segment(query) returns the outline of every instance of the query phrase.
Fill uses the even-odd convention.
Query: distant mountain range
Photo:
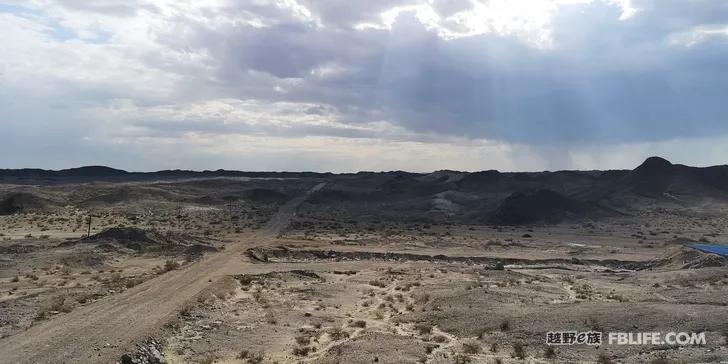
[[[663,158],[651,157],[633,170],[528,172],[501,172],[493,170],[474,172],[443,170],[430,173],[388,172],[365,172],[341,174],[306,172],[249,172],[224,170],[208,171],[169,170],[153,172],[132,172],[101,166],[91,166],[54,171],[38,169],[0,169],[0,184],[45,185],[97,182],[120,182],[232,177],[307,179],[326,182],[326,187],[311,195],[307,204],[313,208],[338,208],[356,218],[363,216],[378,218],[437,219],[442,218],[505,224],[554,223],[568,220],[591,219],[628,215],[639,210],[660,208],[675,209],[711,210],[720,213],[728,206],[728,165],[700,168],[671,163]],[[0,202],[0,207],[8,212],[43,204],[38,196],[6,194]],[[150,193],[127,186],[109,195],[93,197],[102,203],[107,200],[119,202]],[[251,197],[280,200],[288,197],[273,191],[246,191]],[[155,192],[160,200],[169,199],[162,194]],[[294,187],[298,182],[287,183]]]
[[[33,169],[28,168],[20,169],[0,169],[0,182],[8,183],[9,179],[15,182],[38,183],[66,180],[107,181],[163,179],[218,177],[306,177],[324,176],[328,173],[300,172],[251,172],[227,170],[208,170],[202,171],[180,170],[165,170],[153,172],[131,172],[104,166],[84,166],[76,168],[57,170]]]

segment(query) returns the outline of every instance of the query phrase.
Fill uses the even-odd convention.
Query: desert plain
[[[306,173],[256,173],[228,171],[131,173],[104,167],[86,167],[62,171],[0,170],[0,363],[622,363],[715,363],[728,361],[728,258],[691,248],[691,243],[718,244],[728,242],[728,166],[693,168],[652,157],[633,170],[518,173],[438,171],[433,173],[363,172],[352,174]],[[705,345],[546,345],[546,334],[555,331],[636,332],[704,332]]]

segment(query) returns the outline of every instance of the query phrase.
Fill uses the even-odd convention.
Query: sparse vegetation
[[[600,352],[597,357],[597,364],[613,364],[613,362],[610,356],[607,354],[603,352]]]
[[[504,331],[509,331],[511,327],[510,325],[510,321],[508,320],[503,320],[500,324],[499,326],[500,330],[506,332]]]
[[[348,338],[349,338],[350,334],[340,328],[331,328],[331,329],[327,331],[332,340],[336,341],[341,340]]]
[[[166,353],[180,362],[238,362],[249,363],[301,361],[348,362],[354,352],[368,362],[399,362],[414,358],[420,362],[556,362],[642,362],[665,364],[674,356],[682,361],[709,362],[720,353],[711,348],[685,347],[678,352],[646,346],[637,354],[617,347],[567,351],[558,346],[543,346],[541,331],[565,327],[606,332],[635,324],[639,330],[682,322],[694,304],[720,308],[728,281],[721,258],[703,255],[685,247],[703,235],[713,241],[725,241],[728,218],[718,212],[724,202],[716,201],[714,213],[692,216],[690,197],[671,190],[672,196],[615,195],[605,207],[630,214],[602,220],[586,213],[575,222],[491,225],[487,217],[508,197],[518,176],[518,187],[539,187],[545,178],[567,198],[583,199],[610,177],[628,183],[630,171],[596,172],[581,177],[591,183],[587,189],[567,173],[501,174],[497,192],[486,192],[489,183],[468,183],[469,173],[440,171],[434,175],[373,173],[359,175],[277,178],[214,178],[199,180],[87,184],[70,193],[65,185],[55,185],[42,193],[69,206],[31,214],[0,215],[1,236],[15,239],[0,245],[2,259],[0,293],[4,307],[0,335],[10,337],[31,332],[40,337],[38,351],[48,350],[50,333],[26,330],[35,317],[49,327],[87,311],[101,330],[108,325],[97,317],[121,317],[131,325],[145,319],[129,306],[142,305],[153,321],[174,306],[180,311],[162,331]],[[304,195],[304,184],[325,181],[325,188],[295,209],[296,214],[266,223],[283,202],[267,205],[248,200],[244,191],[252,185],[281,184],[288,197]],[[723,328],[720,310],[715,309],[710,321],[696,315],[689,326],[703,328],[714,339]],[[83,216],[95,215],[90,238],[84,239]],[[113,328],[104,331],[111,345],[119,341]],[[290,224],[280,229],[257,231],[290,219]],[[104,238],[102,233],[112,226],[134,229],[118,230]],[[97,199],[124,190],[108,202]],[[156,311],[156,294],[166,302]],[[658,307],[664,316],[644,314]],[[620,204],[634,200],[646,206]],[[404,200],[400,188],[412,192]],[[198,261],[204,254],[220,254]],[[264,347],[268,356],[254,352]]]
[[[544,350],[544,357],[547,359],[552,359],[556,357],[556,351],[554,347],[552,346],[547,346]]]
[[[478,354],[480,353],[482,349],[479,343],[472,341],[468,341],[470,342],[463,342],[462,347],[463,353],[468,354]]]
[[[178,269],[180,265],[177,261],[171,260],[167,260],[164,265],[163,270],[163,272],[167,272]]]
[[[413,327],[420,333],[418,334],[423,335],[430,334],[432,331],[433,326],[431,324],[427,323],[418,323]]]
[[[311,347],[306,347],[295,347],[292,352],[295,356],[299,356],[303,357],[308,356],[308,354],[315,350]]]
[[[524,359],[526,355],[524,346],[521,342],[517,342],[513,344],[513,351],[512,356],[519,359]]]

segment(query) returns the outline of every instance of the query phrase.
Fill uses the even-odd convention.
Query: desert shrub
[[[265,305],[267,304],[267,300],[264,295],[263,291],[261,289],[257,289],[257,290],[252,293],[254,294],[252,294],[255,301],[261,304]]]
[[[603,352],[601,353],[599,353],[597,357],[597,363],[600,364],[612,364],[613,362],[610,357],[610,356]]]
[[[250,351],[246,350],[241,350],[237,356],[236,355],[236,359],[241,360],[245,360],[246,363],[251,364],[259,364],[263,363],[264,358],[264,354],[262,352],[256,353],[251,353]]]
[[[272,312],[267,312],[265,316],[265,320],[268,324],[275,325],[277,324],[277,320],[273,314]]]
[[[177,261],[171,260],[167,260],[164,265],[163,271],[166,272],[167,272],[178,269],[180,265],[179,264]]]
[[[463,352],[466,354],[477,354],[481,352],[481,346],[477,342],[469,341],[471,342],[466,342],[462,344]]]
[[[54,297],[51,301],[49,308],[49,310],[53,311],[66,312],[66,313],[71,311],[72,310],[72,306],[66,302],[66,296],[64,295],[61,295]]]
[[[510,323],[508,320],[504,320],[500,323],[499,327],[501,331],[509,331],[510,329]]]
[[[305,346],[307,347],[298,347],[294,348],[292,352],[293,352],[294,355],[303,357],[308,356],[311,351],[312,353],[312,349],[313,348]]]
[[[207,353],[200,359],[199,363],[202,364],[213,364],[218,358],[218,356],[216,354],[212,353]]]
[[[304,346],[310,344],[310,337],[304,335],[300,335],[295,338],[295,340],[299,345]]]
[[[246,286],[250,285],[254,280],[253,276],[247,275],[239,275],[241,276],[236,277],[241,284],[241,285]]]
[[[185,304],[180,310],[179,314],[184,317],[188,317],[191,316],[193,308],[193,306],[189,304]]]
[[[608,299],[612,299],[616,300],[620,302],[626,302],[627,300],[625,299],[623,295],[619,294],[611,294],[607,296]]]
[[[554,358],[556,356],[556,352],[554,347],[553,346],[549,346],[545,348],[544,355],[545,358],[550,359]]]
[[[344,330],[340,328],[333,328],[328,331],[328,333],[332,340],[336,341],[348,338],[349,334]]]
[[[586,324],[590,327],[592,331],[598,331],[600,332],[604,331],[603,327],[602,326],[598,321],[598,320],[593,317],[589,317],[587,321],[584,323]]]
[[[430,295],[428,294],[422,294],[424,295],[419,295],[415,296],[414,300],[415,304],[418,304],[423,305],[430,301]]]
[[[133,278],[126,281],[125,286],[127,289],[132,288],[142,282],[141,279],[135,279]]]
[[[524,359],[526,355],[525,353],[525,349],[523,344],[519,342],[517,342],[513,344],[513,357],[521,359]]]

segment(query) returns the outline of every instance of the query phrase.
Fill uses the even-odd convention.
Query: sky
[[[32,167],[58,169],[94,164],[136,171],[171,169],[215,169],[355,172],[362,170],[403,170],[425,172],[441,169],[523,171],[633,168],[651,155],[660,155],[676,163],[703,166],[728,163],[728,1],[708,0],[261,0],[0,0],[0,168]]]

